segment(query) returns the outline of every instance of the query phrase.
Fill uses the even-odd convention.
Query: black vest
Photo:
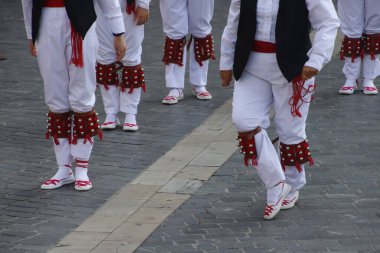
[[[82,38],[84,38],[87,32],[92,26],[96,19],[96,15],[93,0],[64,0],[66,11],[71,23],[77,32],[81,34]],[[32,34],[33,42],[35,42],[38,36],[38,31],[39,31],[41,15],[43,6],[44,6],[45,0],[33,0],[32,19]]]
[[[309,51],[312,45],[309,37],[311,26],[308,16],[308,11],[305,0],[280,0],[276,26],[275,30],[276,46],[277,46],[276,55],[279,66],[282,73],[289,82],[293,80],[297,76],[301,74],[303,66],[308,60],[307,52]],[[235,50],[234,65],[233,67],[235,79],[238,80],[241,76],[245,68],[249,58],[252,47],[252,44],[255,39],[257,20],[256,21],[257,0],[241,0],[240,16]]]

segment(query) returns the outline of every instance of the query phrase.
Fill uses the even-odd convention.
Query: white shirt
[[[108,23],[113,33],[117,34],[125,32],[123,18],[118,0],[94,0],[94,3],[99,5],[100,9],[107,18]],[[23,11],[24,15],[24,19],[27,36],[28,39],[32,39],[32,29],[31,25],[32,21],[32,12],[33,0],[22,0]],[[144,0],[142,1],[148,1]]]
[[[331,0],[305,0],[309,13],[309,19],[314,30],[316,31],[312,47],[308,53],[309,59],[305,64],[316,69],[321,70],[323,66],[329,62],[333,52],[336,35],[339,24],[339,20],[336,13],[335,8]],[[227,23],[222,38],[221,51],[220,70],[233,70],[233,65],[240,13],[240,0],[232,0]],[[275,30],[280,0],[258,0],[257,7],[257,23],[255,39],[257,40],[275,43]]]

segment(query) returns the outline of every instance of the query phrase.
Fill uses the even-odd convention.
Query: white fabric
[[[317,1],[313,0],[306,0],[307,7],[309,11],[309,19],[315,32],[316,30],[313,46],[308,53],[309,59],[305,65],[315,68],[319,70],[330,60],[333,52],[336,33],[339,23],[332,0],[321,0]],[[240,0],[232,0],[231,3],[228,19],[222,38],[220,70],[232,70],[237,34],[237,29],[239,21],[240,11]],[[279,0],[259,0],[257,4],[257,31],[254,39],[275,43],[275,34],[276,18],[279,6]]]
[[[88,140],[84,143],[83,139],[78,139],[77,144],[75,145],[71,145],[71,153],[74,159],[85,160],[89,160],[90,158],[93,146]],[[92,141],[93,143],[94,141],[94,137],[91,137]]]
[[[164,32],[170,39],[180,39],[190,34],[198,38],[203,38],[210,34],[212,29],[211,24],[214,8],[214,0],[160,0],[160,8],[163,21],[163,26]],[[186,58],[187,53],[185,49],[183,60],[183,66],[179,66],[175,64],[170,64],[165,67],[165,72],[166,86],[169,88],[184,88],[184,79],[187,59]],[[208,69],[209,61],[204,61],[201,67],[195,60],[194,47],[192,43],[190,47],[190,83],[193,85],[202,86],[206,86],[207,82]]]
[[[341,31],[347,36],[351,38],[360,38],[363,33],[374,34],[380,33],[380,1],[370,0],[340,0],[338,3],[338,12],[341,23]],[[373,81],[380,73],[380,66],[379,55],[376,55],[376,60],[371,60],[371,55],[365,55],[363,62],[360,58],[356,58],[354,63],[350,57],[346,57],[343,72],[347,80],[345,86],[349,86],[352,80],[357,80],[361,78],[361,65],[363,65],[363,76],[364,80],[363,85],[368,86],[373,86]]]
[[[117,0],[94,0],[95,8],[100,8],[102,12],[107,18],[108,23],[111,28],[112,32],[116,34],[126,32],[122,24],[122,16],[120,10],[120,6]],[[32,39],[32,14],[33,0],[22,0],[23,11],[24,15],[24,20],[26,29],[27,37],[28,39]],[[147,0],[141,0],[146,2]]]
[[[285,180],[296,190],[302,187],[306,182],[305,176],[304,172],[296,176],[293,172],[297,169],[292,166],[286,166],[288,172],[284,174],[276,150],[270,140],[265,130],[270,126],[269,114],[273,105],[275,112],[274,123],[281,142],[285,144],[298,144],[306,139],[305,127],[309,108],[309,103],[305,103],[300,107],[301,117],[292,117],[289,100],[293,93],[292,84],[287,82],[281,73],[277,63],[275,54],[251,53],[251,54],[246,70],[241,77],[235,84],[233,99],[233,111],[232,116],[234,124],[238,132],[243,132],[252,130],[258,127],[263,129],[260,133],[255,136],[255,140],[258,154],[258,164],[257,169],[260,177],[268,189],[282,180]],[[314,84],[315,78],[306,81],[304,88]],[[312,94],[308,94],[304,99],[309,102]],[[304,169],[304,165],[300,166]]]
[[[73,157],[71,153],[71,149],[70,146],[71,146],[66,138],[59,138],[59,145],[54,144],[54,149],[58,166],[71,165],[73,161]]]
[[[47,105],[52,112],[61,113],[72,110],[76,112],[88,112],[94,108],[96,83],[95,76],[95,57],[97,42],[95,31],[95,25],[88,31],[83,43],[83,55],[84,67],[80,68],[76,67],[70,63],[72,51],[71,42],[71,33],[70,22],[67,16],[65,8],[44,8],[41,18],[39,37],[36,42],[37,56],[40,71],[44,81],[45,95],[45,101]]]

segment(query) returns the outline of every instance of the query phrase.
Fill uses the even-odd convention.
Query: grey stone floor
[[[217,108],[231,96],[231,90],[220,89],[217,60],[211,64],[209,77],[209,90],[214,94],[214,99],[208,102],[196,101],[192,96],[188,85],[185,99],[177,106],[163,106],[160,101],[167,94],[164,85],[164,67],[161,61],[163,36],[157,1],[152,1],[151,14],[151,21],[146,27],[146,39],[144,45],[143,63],[145,68],[148,88],[142,99],[138,120],[141,130],[137,133],[123,133],[121,129],[111,132],[105,132],[105,141],[96,143],[90,165],[90,176],[95,187],[89,192],[76,192],[71,185],[56,191],[43,191],[39,189],[41,182],[52,176],[55,170],[55,159],[50,142],[44,139],[46,107],[43,98],[43,87],[36,60],[28,55],[20,1],[8,0],[0,0],[0,52],[9,58],[0,62],[0,171],[1,175],[0,180],[0,252],[43,252],[73,230],[122,187],[132,180],[144,169],[172,147],[188,133],[200,124]],[[214,21],[216,48],[218,48],[222,29],[225,24],[228,4],[226,0],[217,0],[216,5],[216,13]],[[100,97],[97,102],[97,110],[104,116]]]

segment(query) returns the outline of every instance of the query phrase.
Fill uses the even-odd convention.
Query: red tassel
[[[55,145],[59,145],[60,144],[58,139],[56,135],[54,136],[53,137],[53,138]]]
[[[46,132],[45,137],[46,141],[47,140],[51,137],[50,136],[49,132]]]
[[[305,79],[303,81],[301,76],[297,76],[292,82],[293,90],[293,94],[291,98],[289,100],[289,104],[291,107],[291,113],[293,117],[302,117],[302,115],[299,110],[303,103],[309,103],[312,101],[307,101],[304,99],[307,95],[308,93],[312,93],[315,89],[315,85],[309,85],[308,89],[304,88]]]
[[[252,158],[252,166],[258,166],[258,163],[256,158]]]
[[[125,87],[123,86],[121,86],[121,92],[125,93],[123,92],[125,92]]]
[[[351,54],[351,59],[352,57],[351,61],[352,63],[355,62],[355,58],[356,58],[354,54]]]
[[[312,166],[314,165],[314,162],[311,156],[309,156],[309,165]]]
[[[147,85],[143,84],[142,87],[143,92],[145,93],[146,91],[146,86]]]
[[[83,68],[83,40],[81,36],[75,29],[73,25],[71,23],[71,36],[72,50],[72,54],[70,64],[74,64],[77,67]]]
[[[109,86],[108,85],[104,85],[104,88],[108,91],[109,90]]]
[[[245,155],[244,158],[244,162],[245,166],[248,166],[248,161],[249,159],[247,155]]]
[[[77,143],[77,138],[78,137],[74,136],[71,142],[71,144],[76,145]]]
[[[133,1],[132,4],[127,3],[127,8],[126,10],[129,15],[136,12],[136,8],[135,1]]]
[[[298,171],[298,172],[302,172],[303,171],[300,164],[297,162],[296,161],[295,165]]]
[[[99,128],[98,133],[98,135],[101,142],[103,139],[103,133]]]
[[[129,89],[128,94],[132,94],[134,90],[134,88],[132,84]]]
[[[340,60],[345,60],[343,53],[342,51],[340,54]]]
[[[373,50],[371,53],[371,60],[376,60],[375,52]]]

